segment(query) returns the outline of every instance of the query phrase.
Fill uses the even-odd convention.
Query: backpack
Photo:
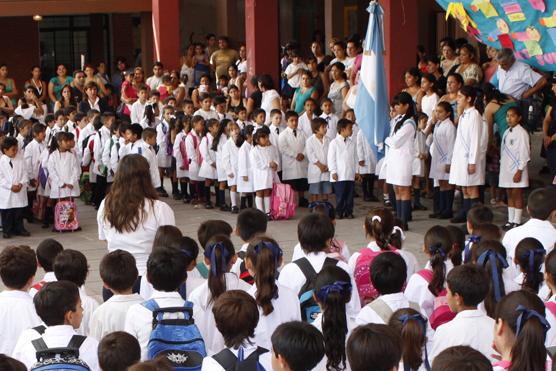
[[[390,319],[394,312],[389,305],[385,302],[379,297],[371,302],[367,306],[375,311],[375,312],[381,319],[385,324],[388,324]],[[409,301],[409,308],[416,310],[418,313],[421,310],[418,304],[413,302]]]
[[[304,284],[298,293],[300,304],[302,320],[311,324],[316,318],[320,312],[320,308],[313,298],[314,286],[314,281],[317,275],[317,273],[312,266],[307,258],[304,257],[292,262],[300,268],[306,280]],[[329,266],[336,266],[338,262],[336,259],[327,257],[324,262],[322,268]]]
[[[79,349],[86,339],[86,336],[77,335],[73,335],[68,344],[67,347],[49,348],[42,337],[31,341],[36,351],[37,362],[29,369],[32,371],[48,371],[53,370],[76,371],[90,371],[89,366],[79,358]],[[32,329],[36,331],[42,336],[46,330],[46,326],[38,326]]]
[[[201,370],[202,363],[203,359],[206,355],[205,344],[193,318],[193,303],[186,301],[183,307],[172,307],[160,308],[155,300],[151,299],[141,304],[151,311],[153,316],[153,328],[147,346],[147,358],[150,360],[160,355],[166,357],[177,371]],[[169,313],[179,313],[183,314],[183,318],[168,318],[164,315]]]
[[[239,252],[238,252],[237,256],[242,260],[240,264],[240,273],[239,278],[251,285],[255,284],[254,276],[253,278],[245,265],[245,259],[246,253],[245,251],[241,251]]]
[[[371,281],[370,267],[373,261],[376,257],[384,252],[389,251],[399,254],[396,249],[389,246],[389,250],[374,251],[368,248],[363,248],[360,253],[359,257],[357,258],[354,273],[354,278],[361,301],[361,304],[364,305],[371,302],[379,296],[378,292],[374,287]]]
[[[60,201],[57,202],[55,207],[54,214],[54,229],[59,232],[71,232],[80,230],[78,211],[76,204],[71,197],[70,200]]]
[[[273,185],[271,199],[270,214],[273,220],[286,220],[290,219],[295,216],[296,208],[295,193],[291,186],[287,184],[283,184],[279,182],[274,182]]]
[[[434,300],[433,311],[429,318],[429,322],[433,330],[435,330],[441,325],[445,323],[449,322],[454,318],[456,314],[452,312],[447,303],[446,296],[447,292],[444,288]],[[430,283],[433,278],[433,272],[427,269],[423,269],[416,273]]]
[[[259,359],[260,355],[268,352],[268,350],[260,347],[256,347],[258,348],[246,358],[243,361],[239,362],[237,357],[227,348],[216,354],[212,356],[212,357],[219,365],[223,367],[225,371],[265,371],[264,367],[259,363]]]

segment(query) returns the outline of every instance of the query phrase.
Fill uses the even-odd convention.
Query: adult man
[[[163,68],[163,64],[159,61],[158,61],[154,63],[153,68],[153,74],[154,75],[147,78],[146,83],[150,88],[152,90],[158,90],[159,87],[162,83]]]
[[[81,70],[76,70],[73,74],[73,81],[70,83],[72,103],[76,108],[85,96],[85,73]]]
[[[217,80],[221,76],[227,74],[227,68],[236,61],[239,57],[238,53],[236,50],[229,48],[229,43],[228,38],[224,36],[220,36],[218,40],[218,45],[219,49],[212,54],[210,58],[210,63],[212,67],[215,71]]]
[[[125,58],[123,57],[118,57],[116,61],[116,70],[112,75],[111,79],[114,90],[115,93],[119,96],[121,93],[121,86],[124,80],[125,80],[124,75],[125,70],[126,72],[127,66],[127,62]]]

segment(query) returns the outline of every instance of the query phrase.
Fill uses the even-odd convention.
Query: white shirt
[[[313,134],[307,139],[306,146],[306,151],[308,162],[308,183],[316,183],[324,181],[330,181],[330,174],[328,171],[324,172],[316,165],[317,161],[326,166],[328,162],[328,157],[327,159],[330,143],[330,139],[326,136],[319,140],[315,134]]]
[[[294,130],[288,127],[279,136],[279,149],[282,159],[282,179],[285,180],[307,178],[307,159],[305,158],[301,161],[296,160],[297,155],[301,154],[305,155],[305,149],[306,137],[302,130],[297,128],[294,136]]]
[[[81,301],[81,304],[83,308],[83,316],[82,321],[80,327],[76,331],[79,335],[90,336],[90,329],[89,325],[90,325],[91,318],[94,312],[99,306],[98,302],[94,299],[92,297],[88,296],[85,290],[84,286],[79,288],[79,292]]]
[[[44,282],[44,284],[57,281],[56,277],[54,273],[55,272],[46,272],[43,278],[39,283]],[[29,295],[33,298],[39,290],[38,290],[33,286],[32,286],[29,291]]]
[[[42,321],[36,313],[32,298],[27,292],[16,290],[5,290],[0,293],[0,352],[9,355],[11,354],[16,344],[18,338],[24,330],[40,325]]]
[[[204,117],[202,118],[206,120],[213,119],[219,119],[218,114],[215,110],[212,110],[206,111],[202,109],[200,109],[195,112],[194,111],[194,116],[198,115]]]
[[[376,324],[387,324],[382,318],[370,305],[365,305],[361,310],[355,320],[357,325]],[[401,291],[400,293],[388,294],[379,296],[376,300],[381,299],[392,311],[392,313],[399,309],[403,308],[407,308],[410,306],[410,302]]]
[[[359,130],[356,137],[357,153],[357,161],[364,161],[364,166],[358,166],[358,172],[361,174],[374,174],[376,166],[376,158],[367,138],[362,130]]]
[[[524,92],[535,85],[542,77],[541,75],[536,72],[528,65],[519,61],[515,61],[508,71],[506,71],[499,66],[496,73],[496,76],[498,80],[498,87],[501,93],[510,95],[516,99],[521,99]]]
[[[338,117],[333,113],[328,114],[322,113],[320,117],[326,120],[328,125],[327,127],[327,131],[326,135],[331,141],[335,138],[338,133],[337,132],[337,127]]]
[[[119,331],[123,331],[125,326],[125,320],[128,309],[133,305],[143,303],[143,298],[138,294],[132,294],[128,295],[115,295],[99,306],[92,314],[89,327],[89,335],[100,341],[104,336],[112,332]]]
[[[3,154],[0,158],[0,209],[22,208],[28,205],[27,193],[28,175],[24,162],[23,156],[16,155],[13,159]],[[19,192],[12,192],[11,187],[17,184],[22,184],[23,186]]]
[[[203,360],[201,371],[226,371],[215,359],[210,356],[206,356]],[[271,351],[269,351],[259,356],[259,361],[258,361],[263,368],[268,371],[272,371]],[[248,343],[243,347],[244,351],[244,359],[247,359],[255,350],[256,352],[258,344],[250,344]],[[239,350],[240,349],[228,348],[237,358]],[[225,348],[221,348],[217,353]]]
[[[132,125],[136,123],[139,124],[141,123],[144,116],[145,107],[147,103],[145,100],[145,103],[141,103],[140,100],[136,100],[131,106],[131,112],[130,116]]]
[[[145,217],[141,224],[140,222],[135,231],[120,233],[105,220],[104,215],[104,199],[100,205],[97,214],[97,219],[99,240],[106,240],[108,251],[111,252],[120,249],[130,252],[135,258],[138,270],[141,276],[146,273],[146,262],[151,251],[156,232],[161,225],[175,225],[175,219],[174,212],[168,204],[158,200],[151,202],[145,201],[144,213]]]
[[[266,114],[265,119],[265,124],[269,125],[270,121],[270,115],[271,111],[274,107],[273,108],[272,102],[276,99],[280,100],[280,96],[276,90],[272,89],[266,91],[262,93],[261,108],[262,109],[264,110]]]
[[[288,76],[297,72],[302,69],[304,70],[308,70],[308,68],[305,63],[302,62],[297,64],[291,63],[287,66],[284,72]],[[297,73],[296,75],[291,77],[292,78],[288,78],[288,84],[293,88],[297,88],[300,86],[301,82],[301,73]]]
[[[333,182],[337,182],[332,177],[336,173],[338,177],[337,181],[354,181],[358,166],[357,159],[357,149],[355,140],[349,137],[345,138],[338,133],[336,137],[329,145],[328,157],[328,166],[331,177],[330,181]]]
[[[153,76],[148,77],[146,81],[146,83],[150,88],[152,90],[157,90],[158,88],[162,83],[162,76],[158,77],[155,75],[151,75]]]
[[[24,152],[25,168],[27,172],[28,178],[30,180],[34,179],[37,180],[41,161],[41,153],[45,150],[46,146],[44,141],[40,143],[33,139],[26,147]],[[33,190],[37,188],[29,185],[28,190]]]
[[[304,113],[299,116],[298,123],[298,130],[301,130],[305,134],[305,138],[310,138],[313,134],[313,132],[311,124],[312,124],[312,120],[317,116],[313,114],[312,119],[308,116],[307,112],[302,112]]]

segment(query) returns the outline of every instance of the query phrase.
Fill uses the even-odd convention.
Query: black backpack
[[[241,362],[238,362],[238,360],[234,353],[228,349],[225,349],[211,357],[217,362],[227,371],[264,371],[265,369],[260,365],[259,360],[260,355],[268,352],[268,350],[261,347],[257,347],[257,349]]]
[[[36,351],[37,362],[30,369],[34,371],[61,370],[89,371],[90,369],[86,363],[79,358],[79,350],[86,338],[85,336],[77,335],[73,335],[68,344],[67,347],[49,348],[42,337],[31,341]],[[46,329],[46,326],[38,326],[32,329],[40,334],[43,335]]]

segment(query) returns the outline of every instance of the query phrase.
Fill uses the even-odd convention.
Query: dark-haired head
[[[126,251],[118,249],[109,253],[102,258],[99,268],[102,281],[107,287],[115,293],[130,293],[135,282],[138,276],[138,272],[135,259],[132,254]]]
[[[298,239],[303,250],[307,253],[317,253],[326,250],[328,247],[332,238],[334,237],[335,229],[334,225],[330,219],[326,216],[314,213],[305,216],[300,221],[297,229]]]
[[[115,331],[103,337],[98,346],[98,355],[99,365],[102,370],[121,371],[126,371],[131,366],[139,362],[141,354],[141,348],[136,338],[126,332],[120,331]]]
[[[55,239],[47,238],[38,245],[36,250],[37,260],[40,266],[47,272],[53,272],[53,264],[56,257],[63,250],[63,246],[57,241]]]
[[[149,256],[147,263],[147,279],[153,286],[155,290],[167,292],[171,292],[176,291],[179,287],[187,278],[187,269],[188,265],[182,253],[177,249],[173,247],[159,247],[153,250]]]
[[[467,226],[470,233],[474,234],[474,229],[480,226],[480,225],[493,222],[494,216],[492,209],[484,205],[478,204],[470,209],[467,214]]]
[[[73,282],[79,287],[83,286],[89,271],[87,259],[83,253],[79,251],[70,249],[67,249],[60,252],[56,257],[54,261],[53,270],[58,280],[65,280]]]
[[[4,354],[0,354],[0,369],[4,371],[26,371],[27,369],[25,365],[21,362]]]
[[[522,286],[524,289],[528,289],[536,293],[538,293],[541,284],[543,280],[543,276],[541,269],[545,257],[546,251],[541,242],[534,238],[530,237],[522,240],[517,244],[515,251],[515,256],[514,260],[524,275],[524,279]]]
[[[309,371],[315,368],[324,356],[324,341],[322,333],[316,327],[304,322],[295,321],[284,323],[278,326],[271,337],[273,357],[284,369],[287,367],[291,370],[300,371]]]
[[[347,354],[350,366],[352,371],[368,371],[371,364],[373,371],[389,371],[397,369],[402,356],[401,345],[401,339],[394,329],[387,325],[375,324],[370,324],[357,327],[351,334],[348,340],[347,347]]]
[[[443,290],[447,270],[445,262],[452,247],[451,238],[446,228],[439,226],[434,226],[426,232],[424,239],[424,245],[425,253],[430,256],[429,262],[430,262],[433,273],[433,277],[428,286],[431,293],[436,296]]]
[[[212,310],[217,328],[224,338],[224,341],[227,347],[232,347],[237,348],[242,345],[244,346],[250,342],[248,339],[254,337],[254,332],[259,320],[259,312],[255,300],[252,296],[241,290],[230,290],[221,294],[215,302]]]
[[[492,371],[492,365],[488,358],[480,352],[468,346],[455,346],[446,349],[436,356],[433,362],[431,371]]]
[[[79,287],[72,282],[61,280],[46,284],[34,297],[33,300],[37,314],[47,326],[55,326],[59,325],[70,324],[75,328],[80,327],[81,318],[77,318],[76,313],[80,304]]]
[[[160,247],[168,247],[176,245],[180,240],[182,236],[182,232],[176,226],[168,225],[164,225],[159,227],[158,226],[153,243],[153,249]]]
[[[404,259],[399,254],[392,252],[384,252],[376,257],[372,262],[370,267],[371,281],[374,287],[380,295],[392,294],[402,292],[402,290],[407,278],[407,266]]]
[[[365,219],[365,229],[367,236],[373,238],[378,246],[383,250],[389,250],[390,239],[394,226],[394,217],[392,213],[389,209],[382,207],[376,207],[369,212]]]
[[[532,191],[528,198],[527,209],[531,217],[535,219],[546,220],[550,219],[550,218],[556,209],[556,189],[549,187],[545,187]]]
[[[238,215],[236,225],[236,234],[245,242],[249,241],[258,235],[266,233],[267,229],[268,220],[266,216],[262,211],[253,208],[249,208],[241,211]]]
[[[465,264],[453,268],[449,273],[446,280],[447,281],[448,295],[452,297],[453,301],[448,300],[451,310],[457,313],[462,307],[475,308],[485,299],[488,292],[489,283],[487,274],[483,268],[472,264]]]
[[[462,229],[456,226],[450,225],[445,227],[450,236],[451,240],[451,249],[449,255],[450,260],[454,266],[462,265],[462,252],[464,248],[465,242],[465,234]]]
[[[395,311],[390,318],[388,325],[394,329],[400,337],[401,341],[402,359],[404,366],[408,366],[412,370],[418,370],[423,363],[429,360],[422,360],[422,350],[426,343],[427,319],[414,309],[410,308],[403,308]],[[425,363],[427,368],[430,366]]]
[[[232,226],[224,220],[206,220],[200,224],[197,230],[197,238],[202,248],[205,249],[207,243],[213,236],[218,235],[222,235],[226,236],[231,237],[233,230]]]
[[[4,248],[0,254],[0,277],[5,286],[13,290],[27,290],[32,283],[32,280],[35,275],[37,268],[37,261],[35,253],[29,246],[25,246],[8,246]]]
[[[211,294],[210,301],[211,302],[215,300],[226,291],[226,284],[225,273],[227,273],[235,262],[237,258],[235,254],[235,250],[233,244],[228,236],[222,235],[216,235],[209,239],[205,247],[204,256],[204,262],[209,268],[208,286]]]

